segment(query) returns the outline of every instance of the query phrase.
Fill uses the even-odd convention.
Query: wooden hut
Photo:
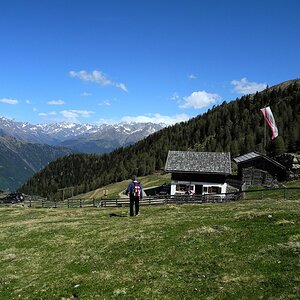
[[[225,193],[227,187],[226,178],[231,172],[231,162],[230,153],[212,152],[173,151],[169,151],[165,167],[165,171],[171,173],[171,195],[182,194],[195,194],[199,195],[210,194],[216,194]]]
[[[269,185],[276,181],[281,181],[285,180],[286,176],[286,168],[282,165],[276,161],[269,157],[261,154],[257,152],[251,152],[244,155],[234,158],[233,161],[237,163],[238,167],[238,178],[242,181],[248,186],[253,185]]]

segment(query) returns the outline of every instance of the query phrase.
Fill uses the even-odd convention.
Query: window
[[[220,194],[221,192],[221,187],[215,186],[211,186],[207,188],[208,193],[211,194]]]
[[[176,191],[180,191],[183,192],[187,191],[187,186],[184,184],[177,184],[176,187]]]
[[[177,184],[176,187],[176,193],[181,194],[194,194],[195,192],[195,187],[194,185],[184,184]]]

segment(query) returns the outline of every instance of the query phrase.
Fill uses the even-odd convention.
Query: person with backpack
[[[135,216],[139,216],[139,201],[143,198],[142,191],[142,185],[137,179],[136,175],[133,175],[132,178],[132,182],[129,184],[127,189],[125,193],[127,196],[129,193],[130,201],[130,216],[134,216],[134,205],[135,207]]]

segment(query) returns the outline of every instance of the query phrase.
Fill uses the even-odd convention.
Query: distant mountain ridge
[[[57,147],[32,143],[28,143],[6,135],[0,130],[0,189],[5,190],[14,190],[19,187],[34,174],[39,171],[50,162],[60,157],[68,155],[72,153],[71,150],[61,147]]]
[[[26,122],[17,122],[0,116],[0,132],[5,134],[27,142],[67,147],[75,151],[86,153],[98,153],[98,154],[110,152],[116,148],[132,144],[165,127],[167,124],[141,123],[121,123],[112,125],[106,124],[97,125],[69,123],[66,122],[34,125]]]

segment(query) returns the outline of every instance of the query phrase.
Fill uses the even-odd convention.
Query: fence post
[[[82,199],[80,199],[80,208],[82,208]]]
[[[29,205],[30,209],[32,206],[31,202],[32,200],[30,196]]]
[[[67,207],[69,208],[70,207],[69,204],[69,198],[67,201]]]
[[[44,200],[42,198],[42,208],[44,208]]]
[[[284,188],[284,200],[286,200],[286,188]]]
[[[263,189],[261,192],[261,200],[263,200]]]

